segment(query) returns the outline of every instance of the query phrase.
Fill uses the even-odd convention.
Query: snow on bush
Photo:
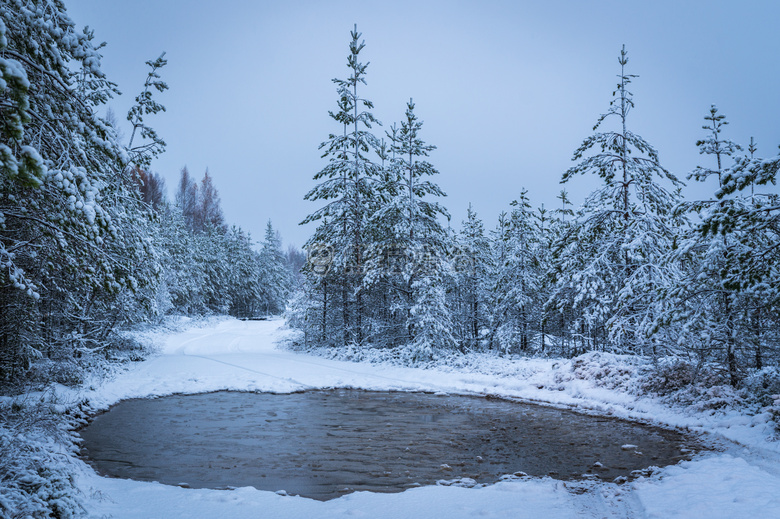
[[[728,381],[709,366],[701,363],[694,363],[686,359],[675,357],[659,358],[653,368],[647,374],[643,382],[643,391],[661,396],[667,396],[696,385],[703,386],[725,385]]]
[[[594,385],[610,389],[636,393],[636,387],[640,370],[642,359],[634,356],[620,355],[603,352],[589,352],[574,358],[571,362],[571,371],[574,377],[578,379],[591,381]]]
[[[763,406],[769,406],[774,405],[778,395],[780,395],[780,369],[776,367],[768,367],[750,374],[743,380],[743,386],[751,397],[759,404]]]
[[[661,396],[665,403],[689,408],[696,411],[709,412],[731,408],[736,409],[742,408],[746,405],[745,392],[731,386],[722,370],[713,365],[699,362],[695,363],[687,359],[676,357],[660,358],[651,369],[644,375],[641,386],[641,392],[653,395]]]
[[[117,330],[109,334],[103,345],[93,348],[83,348],[77,356],[63,349],[53,351],[46,355],[32,361],[25,373],[26,390],[33,389],[41,390],[53,383],[73,387],[86,384],[88,380],[108,376],[119,367],[131,362],[143,361],[151,351],[149,343],[131,334]],[[12,392],[14,387],[6,387],[5,392]],[[74,342],[82,339],[73,337]]]
[[[72,476],[74,460],[73,454],[77,451],[75,435],[68,431],[76,426],[77,420],[57,406],[43,401],[26,402],[6,398],[0,404],[0,491],[0,517],[37,519],[48,518],[68,519],[82,516],[84,512],[82,497],[77,490]]]
[[[776,430],[780,435],[780,368],[774,367],[768,367],[748,375],[743,382],[743,386],[750,400],[754,401],[759,411],[764,410],[768,412],[775,425]]]

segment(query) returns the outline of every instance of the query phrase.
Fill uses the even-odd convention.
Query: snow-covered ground
[[[122,518],[325,518],[348,517],[387,518],[535,517],[554,518],[590,517],[683,518],[780,518],[780,442],[768,442],[772,430],[765,417],[747,417],[737,414],[676,411],[651,398],[638,398],[618,388],[609,389],[573,375],[570,362],[539,359],[507,361],[501,366],[422,369],[337,361],[278,349],[276,343],[286,335],[282,321],[245,322],[226,319],[211,326],[151,337],[161,345],[159,353],[82,395],[62,394],[63,398],[87,398],[95,408],[106,408],[122,399],[221,390],[288,392],[313,388],[349,387],[380,390],[418,390],[466,394],[490,394],[678,427],[700,433],[721,448],[622,485],[591,482],[566,483],[546,478],[509,480],[481,488],[426,486],[394,494],[358,492],[325,502],[248,488],[225,491],[181,488],[152,483],[100,477],[83,463],[76,482],[85,495],[90,516]]]

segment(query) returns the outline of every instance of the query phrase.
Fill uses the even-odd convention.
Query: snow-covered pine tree
[[[265,314],[279,314],[284,311],[289,295],[291,287],[291,279],[282,248],[281,239],[278,233],[273,227],[271,219],[267,223],[265,233],[258,259],[260,286],[264,296],[264,306],[263,310]]]
[[[725,286],[740,293],[747,320],[744,338],[752,346],[753,367],[761,370],[767,358],[776,366],[780,360],[780,316],[776,310],[780,302],[780,194],[768,185],[776,186],[780,162],[780,154],[766,159],[754,156],[757,148],[751,137],[748,155],[737,157],[734,165],[723,175],[721,188],[715,193],[720,202],[701,228],[709,233],[728,233],[735,242],[733,253],[728,257],[722,274]]]
[[[550,275],[552,260],[553,245],[557,239],[556,232],[557,225],[555,212],[547,210],[543,203],[533,214],[533,230],[536,245],[534,253],[534,259],[538,278],[535,294],[535,303],[537,322],[534,323],[538,337],[538,347],[540,352],[544,353],[548,342],[548,322],[550,318],[545,305],[552,293],[554,286],[553,279]]]
[[[589,195],[567,234],[560,243],[558,256],[560,279],[553,297],[558,308],[574,307],[579,314],[573,325],[584,337],[584,343],[597,348],[597,341],[608,341],[610,347],[623,351],[645,351],[647,346],[646,327],[653,314],[652,295],[662,281],[663,273],[658,267],[662,258],[671,247],[674,235],[674,223],[670,218],[678,196],[662,186],[659,181],[668,181],[674,189],[681,182],[660,164],[657,151],[640,136],[629,130],[628,115],[634,104],[628,85],[635,76],[625,73],[628,57],[624,46],[618,59],[621,69],[619,80],[608,111],[599,118],[593,130],[597,130],[609,120],[617,119],[616,129],[594,133],[575,151],[573,159],[579,162],[563,174],[562,183],[578,175],[596,175],[603,181],[602,187]]]
[[[366,325],[366,330],[374,347],[391,347],[409,343],[407,325],[411,300],[411,295],[404,272],[410,258],[407,235],[401,240],[396,239],[397,230],[397,220],[376,217],[382,210],[394,203],[399,195],[400,181],[403,177],[397,157],[397,148],[393,145],[398,139],[398,127],[395,122],[386,134],[389,140],[382,139],[377,152],[380,167],[376,187],[376,195],[370,208],[371,216],[365,233],[366,239],[365,274],[363,280],[363,290],[369,300]]]
[[[564,242],[564,237],[568,235],[575,213],[571,208],[572,204],[566,190],[562,190],[556,198],[562,202],[552,213],[549,240],[544,240],[544,246],[547,250],[543,254],[545,258],[543,265],[545,276],[545,292],[546,296],[543,310],[545,330],[552,335],[546,339],[555,343],[559,350],[560,354],[565,356],[570,354],[571,336],[571,328],[568,323],[573,322],[574,311],[571,304],[561,304],[562,301],[574,299],[572,298],[556,296],[557,284],[558,280],[563,277],[563,273],[558,271],[561,266],[558,255],[560,251],[556,246]],[[570,294],[571,289],[567,289]]]
[[[155,277],[155,255],[145,237],[147,219],[135,185],[124,172],[131,157],[109,122],[97,116],[100,107],[117,92],[114,84],[107,80],[100,67],[101,55],[90,31],[78,32],[60,0],[5,2],[0,5],[1,88],[2,136],[0,143],[0,210],[2,223],[0,230],[0,296],[2,300],[0,378],[8,380],[25,376],[31,361],[60,359],[67,362],[97,353],[110,344],[106,336],[121,319],[123,302],[136,299],[137,290]]]
[[[534,217],[527,191],[523,189],[519,197],[510,204],[513,208],[505,222],[500,236],[503,261],[497,267],[494,283],[494,311],[491,338],[493,347],[503,352],[525,351],[529,349],[532,333],[538,330],[536,326],[540,321],[543,302],[537,299],[542,280],[542,272],[537,259],[538,239],[534,227]]]
[[[767,160],[755,157],[756,146],[752,141],[747,155],[733,156],[741,147],[719,135],[727,122],[713,104],[704,127],[708,137],[697,142],[702,153],[714,156],[718,169],[698,167],[690,175],[701,182],[711,176],[718,176],[718,186],[714,198],[683,205],[699,214],[699,220],[681,247],[675,259],[687,266],[681,273],[681,281],[666,292],[668,303],[665,323],[671,322],[678,344],[708,360],[714,354],[723,365],[732,385],[738,385],[745,367],[752,365],[759,368],[763,365],[766,354],[776,355],[778,343],[776,311],[779,285],[777,243],[780,200],[772,191],[756,193],[755,187],[775,182],[780,161],[780,156]],[[732,165],[724,165],[725,160],[733,160]]]
[[[711,176],[717,177],[719,187],[722,187],[722,177],[725,167],[723,163],[728,157],[734,156],[736,152],[742,149],[738,144],[726,139],[722,139],[721,134],[728,123],[724,114],[719,114],[716,105],[711,105],[709,113],[704,119],[708,122],[701,127],[707,132],[705,138],[697,141],[696,145],[699,149],[700,154],[713,155],[716,161],[716,169],[697,166],[688,177],[698,181],[704,181]]]
[[[328,201],[325,205],[307,217],[302,223],[321,222],[307,246],[316,248],[323,247],[333,252],[328,271],[329,276],[338,284],[341,292],[340,308],[342,317],[341,328],[343,343],[362,343],[364,338],[363,317],[365,310],[362,299],[365,239],[364,234],[370,213],[369,208],[376,196],[375,183],[380,169],[371,159],[369,153],[377,151],[381,144],[371,131],[373,124],[381,124],[372,114],[373,103],[362,96],[358,86],[366,84],[366,70],[369,63],[361,63],[359,56],[365,45],[356,27],[352,30],[347,62],[350,73],[348,79],[333,79],[337,87],[339,112],[329,114],[342,128],[342,133],[330,135],[320,146],[329,163],[313,177],[320,183],[305,196],[306,201]],[[339,311],[335,304],[330,304],[331,311]]]
[[[414,104],[411,98],[406,107],[405,118],[391,139],[391,147],[393,155],[389,171],[392,176],[389,185],[383,186],[387,196],[387,201],[377,213],[375,219],[389,220],[394,224],[392,240],[412,244],[417,238],[426,240],[439,239],[443,231],[437,219],[438,215],[447,216],[447,211],[436,202],[428,201],[424,197],[432,196],[439,197],[446,196],[439,186],[427,178],[439,173],[425,158],[437,147],[425,143],[419,136],[423,123],[414,113]]]
[[[428,178],[439,173],[425,158],[436,148],[424,142],[419,135],[423,124],[414,113],[415,106],[411,98],[406,107],[405,117],[397,131],[390,135],[392,156],[387,172],[388,181],[383,184],[382,197],[383,203],[375,213],[371,223],[373,228],[380,228],[375,245],[380,257],[388,257],[387,251],[400,251],[404,256],[400,272],[403,283],[395,287],[402,294],[393,294],[392,304],[397,308],[396,315],[405,320],[406,342],[410,345],[413,357],[420,359],[428,357],[436,350],[452,348],[455,344],[443,286],[450,273],[446,256],[449,250],[447,235],[436,218],[440,215],[448,216],[447,211],[439,204],[426,198],[445,196],[444,192]]]
[[[148,237],[150,220],[135,183],[126,174],[130,155],[110,123],[97,115],[117,90],[101,71],[100,45],[94,45],[91,31],[79,31],[60,0],[17,0],[0,2],[0,385],[5,394],[13,384],[24,384],[25,391],[47,383],[81,384],[84,367],[106,357],[115,344],[109,334],[124,320],[140,318],[147,312],[147,283],[154,281],[157,259]],[[39,423],[31,425],[13,443],[29,451],[0,467],[3,490],[0,508],[3,517],[76,517],[84,512],[79,493],[73,486],[72,476],[56,458],[36,455],[40,440],[49,437],[55,429],[42,431]],[[0,451],[7,452],[8,441],[1,441]]]
[[[484,331],[489,328],[489,305],[490,299],[489,288],[492,254],[491,256],[490,242],[485,233],[483,222],[469,203],[466,217],[457,236],[457,247],[452,255],[452,260],[455,279],[454,301],[451,303],[456,334],[457,339],[464,349],[478,349],[481,345]]]
[[[167,109],[153,97],[153,90],[161,93],[168,89],[168,85],[160,77],[159,70],[168,64],[164,52],[156,59],[145,62],[150,68],[142,91],[135,99],[135,103],[126,116],[132,127],[132,131],[127,148],[130,154],[130,161],[138,167],[148,168],[152,159],[164,152],[166,144],[153,128],[146,124],[144,117],[148,115],[154,115]]]
[[[117,235],[116,239],[105,242],[102,246],[104,251],[120,260],[125,271],[130,274],[129,283],[118,292],[101,287],[94,290],[84,298],[81,335],[92,340],[87,344],[99,344],[107,339],[105,323],[111,323],[111,328],[128,323],[134,323],[161,316],[169,304],[158,296],[162,273],[161,250],[154,246],[154,236],[160,232],[157,223],[158,213],[145,201],[144,196],[153,192],[144,190],[158,179],[141,168],[150,166],[153,159],[165,150],[165,144],[153,128],[143,121],[143,115],[153,115],[166,109],[154,98],[149,90],[151,83],[158,92],[166,91],[167,85],[160,80],[159,71],[166,63],[162,56],[156,60],[146,62],[150,69],[143,91],[136,99],[127,116],[135,127],[129,143],[124,147],[129,160],[120,174],[111,176],[112,181],[102,190],[105,203],[110,206],[110,212]],[[87,322],[92,312],[93,330],[90,334],[83,323]],[[162,202],[163,193],[156,192],[157,202]],[[142,184],[144,178],[150,182],[149,186]]]
[[[720,203],[715,200],[704,200],[682,205],[700,214],[701,221],[683,244],[676,258],[687,264],[682,280],[665,292],[665,297],[672,305],[672,319],[682,323],[682,333],[677,342],[706,355],[715,350],[723,353],[723,361],[733,386],[738,383],[736,351],[737,345],[737,331],[742,313],[739,309],[741,303],[739,294],[727,287],[723,278],[724,265],[732,260],[734,242],[727,234],[717,232],[717,224],[713,227],[713,213],[717,214]],[[712,105],[702,127],[707,133],[706,137],[696,142],[701,154],[714,156],[717,169],[697,167],[688,177],[702,182],[711,176],[717,177],[719,189],[727,169],[723,162],[742,148],[734,142],[722,138],[721,133],[728,122],[723,114],[719,114],[716,106]]]

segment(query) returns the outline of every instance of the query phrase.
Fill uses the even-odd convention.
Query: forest
[[[157,322],[169,313],[190,316],[222,314],[245,318],[282,312],[293,278],[279,237],[270,221],[260,246],[242,228],[225,223],[219,195],[208,170],[199,182],[183,167],[173,202],[166,199],[163,179],[149,168],[153,159],[165,150],[165,142],[150,125],[150,118],[166,109],[155,98],[168,88],[161,75],[167,62],[164,54],[148,63],[148,74],[126,118],[132,133],[124,140],[115,115],[105,106],[119,91],[100,69],[100,48],[89,31],[79,32],[62,3],[58,2],[3,2],[0,29],[0,133],[0,265],[0,386],[7,391],[49,383],[79,384],[87,373],[109,360],[136,358],[138,354],[116,332],[137,323]]]
[[[558,208],[534,207],[525,189],[488,229],[471,207],[457,231],[450,224],[448,211],[439,201],[445,194],[431,178],[439,173],[428,157],[436,147],[425,142],[412,98],[401,121],[379,134],[372,103],[360,93],[367,80],[367,66],[359,58],[365,45],[356,29],[350,35],[347,79],[336,79],[337,109],[330,113],[335,131],[320,145],[328,164],[313,177],[318,183],[305,197],[322,205],[303,222],[319,222],[308,244],[309,259],[302,288],[291,303],[290,322],[304,332],[301,348],[339,347],[386,350],[383,356],[406,363],[426,362],[451,352],[490,351],[502,354],[574,356],[593,350],[656,358],[676,356],[695,366],[713,365],[727,383],[737,387],[745,376],[778,363],[780,208],[776,180],[780,159],[773,151],[764,159],[753,140],[743,146],[728,139],[727,120],[714,104],[703,117],[701,132],[691,138],[700,151],[703,164],[681,178],[661,165],[658,151],[633,129],[629,115],[635,101],[630,86],[637,76],[629,72],[627,48],[621,48],[616,64],[618,81],[606,112],[595,117],[594,130],[573,153],[574,165],[560,176],[562,184],[579,175],[598,177],[600,186],[575,208],[563,189]],[[717,188],[707,200],[685,200],[680,193],[685,181],[702,182],[715,178]]]

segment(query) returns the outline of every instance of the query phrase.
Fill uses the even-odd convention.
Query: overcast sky
[[[556,206],[556,196],[564,186],[578,203],[594,185],[581,178],[562,186],[559,182],[574,152],[607,107],[619,73],[618,54],[624,43],[629,53],[628,73],[640,75],[632,85],[636,104],[628,126],[659,149],[662,164],[682,179],[697,165],[713,165],[694,147],[710,105],[715,103],[731,123],[725,136],[745,145],[754,135],[762,156],[776,155],[780,137],[780,37],[777,30],[780,1],[750,1],[561,1],[320,1],[64,0],[77,26],[90,25],[99,41],[107,41],[102,68],[124,94],[110,103],[122,120],[148,73],[144,62],[165,53],[169,63],[161,72],[170,89],[158,98],[168,109],[149,122],[168,143],[167,152],[152,165],[166,180],[171,197],[184,164],[199,179],[208,167],[221,196],[226,218],[261,239],[269,217],[286,242],[301,246],[313,230],[297,224],[319,205],[301,199],[315,185],[311,177],[325,165],[317,146],[340,127],[327,116],[338,101],[331,78],[345,78],[350,29],[356,23],[367,45],[360,57],[370,62],[363,96],[375,102],[375,114],[384,124],[377,135],[402,118],[407,100],[413,96],[418,117],[425,123],[420,137],[439,148],[429,158],[442,174],[436,179],[449,196],[442,201],[452,214],[452,225],[458,229],[470,202],[489,228],[525,186],[534,205]],[[713,185],[690,188],[689,196],[707,196]]]

